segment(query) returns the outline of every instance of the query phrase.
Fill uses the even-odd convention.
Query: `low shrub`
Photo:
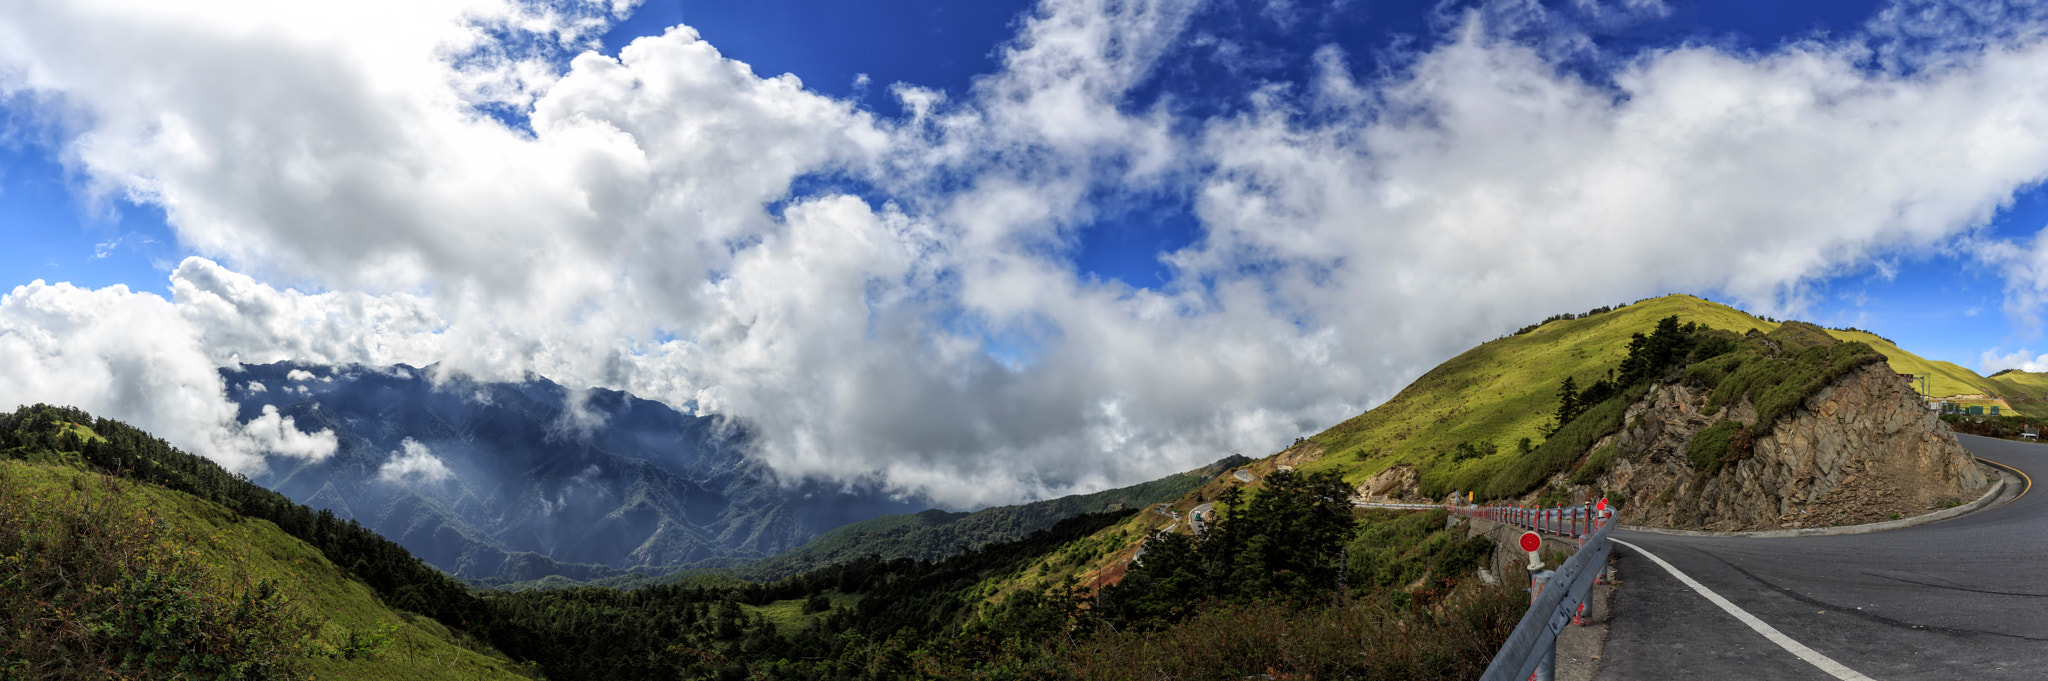
[[[1475,490],[1479,499],[1497,499],[1518,496],[1537,488],[1550,476],[1564,470],[1602,438],[1620,430],[1628,406],[1648,392],[1649,384],[1637,384],[1588,408],[1528,454],[1495,464],[1497,468],[1473,466],[1453,478],[1453,488]],[[1492,463],[1507,457],[1494,457],[1480,463]]]
[[[1697,432],[1688,446],[1687,454],[1689,462],[1695,470],[1707,475],[1712,475],[1720,469],[1729,455],[1731,447],[1731,440],[1743,427],[1742,423],[1734,421],[1721,421]]]
[[[1593,452],[1574,474],[1572,482],[1577,485],[1584,485],[1593,483],[1610,469],[1618,448],[1616,444],[1611,443]]]
[[[1857,368],[1885,360],[1884,356],[1862,342],[1839,342],[1811,324],[1788,322],[1761,339],[1746,340],[1739,348],[1708,361],[1697,363],[1686,371],[1689,381],[1712,390],[1708,407],[1716,409],[1748,399],[1757,411],[1756,432],[1768,432],[1780,418],[1790,415],[1809,398]]]

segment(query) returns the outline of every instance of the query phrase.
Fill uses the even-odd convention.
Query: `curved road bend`
[[[1812,679],[1939,680],[2048,678],[2048,489],[2037,489],[2007,503],[1944,522],[1861,535],[1784,538],[1682,537],[1616,530],[1614,537],[1641,548],[1614,547],[1623,580],[1612,599],[1613,618],[1597,679]],[[1958,435],[1965,447],[1980,457],[2018,469],[2036,481],[2048,482],[2048,445]],[[1798,656],[1730,614],[1644,556],[1645,549],[1778,632],[1839,665],[1833,673]]]

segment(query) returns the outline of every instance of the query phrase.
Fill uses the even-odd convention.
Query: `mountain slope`
[[[1545,446],[1546,430],[1555,424],[1561,383],[1568,377],[1581,389],[1607,378],[1629,355],[1632,334],[1649,334],[1667,317],[1733,334],[1777,332],[1782,324],[1692,296],[1674,295],[1555,319],[1469,349],[1428,372],[1385,403],[1277,453],[1210,482],[1168,506],[1183,516],[1234,488],[1256,488],[1263,477],[1286,466],[1305,472],[1335,470],[1351,485],[1387,486],[1393,494],[1439,496],[1449,491],[1488,490],[1495,496],[1519,496],[1541,486],[1548,476],[1575,468],[1586,457],[1586,448],[1612,430],[1587,427],[1585,447]],[[1023,577],[992,590],[999,594],[1040,589],[1071,575],[1085,584],[1116,581],[1144,538],[1162,530],[1188,531],[1190,525],[1143,514],[1101,532],[1026,570]],[[1990,380],[1953,364],[1927,361],[1863,331],[1826,331],[1803,324],[1800,334],[1824,334],[1843,340],[1862,341],[1883,354],[1895,372],[1935,373],[1948,382],[1941,389],[2010,396],[2023,390],[2037,395],[2048,383],[2025,374],[2007,374]],[[1614,403],[1604,418],[1618,420],[1634,395]]]
[[[432,619],[401,612],[386,606],[372,589],[329,560],[323,552],[286,533],[278,525],[184,493],[149,484],[138,484],[81,469],[89,464],[79,451],[88,443],[103,448],[108,441],[90,427],[67,421],[32,425],[26,432],[63,433],[72,437],[21,438],[22,429],[9,428],[8,445],[0,448],[0,498],[29,499],[44,513],[111,505],[119,512],[97,516],[100,523],[140,523],[225,584],[253,585],[264,580],[275,585],[294,611],[310,617],[312,626],[305,656],[292,661],[319,679],[432,679],[447,678],[520,679],[519,666]],[[117,529],[103,524],[98,529],[109,533]]]
[[[1982,396],[1955,400],[1966,405],[1998,405],[2006,409],[2035,414],[2048,413],[2048,375],[2014,371],[2005,372],[1989,377],[1982,376],[1967,368],[1950,362],[1927,360],[1902,349],[1889,340],[1868,332],[1859,330],[1829,330],[1830,335],[1840,339],[1864,342],[1886,356],[1894,372],[1928,376],[1925,387],[1927,397],[1952,398],[1959,396]]]
[[[2032,415],[2048,414],[2048,373],[2038,373],[2015,370],[2007,370],[1986,378],[2000,388],[1994,394],[2004,397],[2010,404]]]
[[[1521,438],[1542,441],[1542,428],[1554,419],[1559,385],[1567,376],[1583,387],[1603,378],[1626,357],[1631,334],[1649,332],[1659,319],[1676,314],[1680,320],[1741,333],[1753,328],[1768,332],[1779,326],[1734,309],[1691,296],[1677,295],[1643,301],[1579,319],[1552,321],[1529,332],[1483,343],[1430,370],[1386,403],[1311,437],[1291,449],[1305,472],[1337,468],[1355,485],[1391,465],[1457,457],[1459,444],[1466,442],[1482,453],[1488,445],[1502,453],[1517,452]],[[1424,473],[1447,476],[1479,461],[1470,457],[1429,467]]]
[[[1234,455],[1208,467],[1118,489],[974,511],[952,513],[936,510],[888,516],[847,525],[829,532],[796,549],[749,567],[747,573],[751,578],[771,580],[873,555],[886,559],[905,558],[934,560],[991,544],[1019,540],[1037,531],[1047,529],[1060,521],[1085,514],[1138,509],[1176,500],[1224,471],[1251,460]]]
[[[277,457],[256,481],[302,503],[333,510],[399,542],[429,562],[461,577],[523,580],[558,574],[580,580],[621,574],[623,570],[667,571],[684,566],[732,566],[782,552],[843,523],[922,507],[871,488],[844,490],[811,483],[784,487],[767,467],[746,457],[749,436],[743,427],[720,417],[690,415],[615,390],[572,391],[539,377],[520,383],[488,383],[401,365],[392,367],[326,367],[278,363],[221,370],[246,420],[272,406],[306,430],[332,429],[339,441],[337,453],[318,462]]]

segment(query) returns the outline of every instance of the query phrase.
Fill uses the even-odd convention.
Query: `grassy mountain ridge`
[[[172,553],[202,585],[241,590],[270,584],[295,616],[265,625],[293,631],[300,626],[309,627],[283,642],[289,648],[269,649],[262,656],[290,654],[289,659],[269,660],[279,668],[249,678],[303,678],[280,670],[291,668],[320,679],[527,678],[516,664],[433,619],[396,610],[316,548],[288,534],[277,524],[177,490],[88,471],[91,465],[79,451],[89,444],[102,449],[110,443],[89,426],[67,421],[26,438],[15,428],[0,458],[0,498],[29,501],[31,511],[89,519],[95,534],[129,532]],[[150,620],[174,632],[181,617],[164,601],[139,600],[123,621]],[[140,644],[101,640],[94,649],[105,655],[147,647],[157,638]],[[48,555],[69,541],[59,532],[36,553]],[[0,654],[0,670],[27,661]],[[82,589],[119,589],[118,582]],[[162,574],[160,563],[148,574]],[[131,567],[129,580],[141,578]],[[215,622],[208,629],[232,626]],[[180,655],[175,649],[156,655]]]
[[[1659,319],[1676,314],[1681,321],[1742,333],[1752,328],[1769,333],[1779,325],[1693,296],[1675,295],[1640,302],[1580,319],[1552,321],[1526,333],[1483,343],[1426,372],[1388,402],[1307,439],[1324,454],[1301,467],[1303,471],[1338,470],[1353,484],[1398,463],[1423,464],[1453,454],[1460,442],[1494,446],[1497,456],[1514,456],[1521,437],[1540,442],[1556,411],[1558,386],[1568,376],[1584,387],[1602,378],[1625,358],[1631,334],[1649,332]],[[1479,458],[1442,464],[1456,468],[1477,464]]]
[[[1938,398],[1975,395],[1984,397],[1954,400],[1966,405],[1998,405],[2006,409],[2014,409],[2030,414],[2048,414],[2048,374],[2011,370],[2000,372],[1988,377],[1954,363],[1924,359],[1902,349],[1887,339],[1860,330],[1830,330],[1829,334],[1841,339],[1864,342],[1886,356],[1895,372],[1928,375],[1926,386],[1927,395]]]

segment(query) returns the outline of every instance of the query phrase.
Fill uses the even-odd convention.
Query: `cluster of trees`
[[[2031,417],[2007,415],[1994,416],[1947,413],[1938,417],[1950,426],[1955,432],[1990,437],[2018,439],[2027,427],[2042,428],[2048,425],[2048,421]]]
[[[1533,331],[1550,322],[1583,319],[1612,311],[1625,305],[1605,306],[1596,307],[1586,312],[1577,314],[1569,313],[1561,313],[1550,316],[1536,323],[1528,325],[1517,330],[1512,335],[1517,336],[1526,334]]]
[[[1843,327],[1825,327],[1831,330],[1837,331],[1852,332],[1867,334],[1889,343],[1897,344],[1894,341],[1872,331],[1867,330],[1852,326],[1847,326]]]
[[[1544,432],[1550,437],[1593,407],[1622,394],[1625,389],[1662,377],[1672,369],[1727,352],[1732,348],[1732,341],[1704,333],[1711,329],[1693,322],[1680,323],[1676,314],[1659,320],[1650,334],[1633,333],[1627,347],[1628,354],[1618,367],[1610,369],[1604,377],[1580,389],[1574,377],[1568,376],[1561,380],[1558,395],[1559,404],[1553,422]]]
[[[919,664],[930,666],[956,656],[945,649],[971,616],[979,584],[1008,574],[1061,545],[1122,521],[1135,509],[1074,517],[1019,541],[996,544],[936,561],[867,557],[773,582],[732,586],[662,585],[627,591],[595,587],[489,594],[506,625],[492,642],[508,653],[538,662],[552,679],[744,678],[759,672],[786,679],[912,678]],[[1030,593],[1010,608],[1018,619],[1053,619],[1064,615],[1071,602],[1049,603]],[[811,617],[799,625],[778,624],[758,611],[779,604]],[[851,606],[832,608],[833,595],[853,602]]]
[[[1490,442],[1472,442],[1467,441],[1457,443],[1452,456],[1454,461],[1483,458],[1497,453],[1498,447]],[[1525,447],[1522,451],[1526,453],[1527,438],[1524,438],[1523,443]]]
[[[1582,388],[1575,376],[1562,378],[1557,392],[1558,406],[1553,420],[1543,428],[1544,440],[1532,447],[1524,444],[1513,459],[1481,457],[1478,463],[1465,465],[1448,474],[1425,474],[1419,481],[1425,495],[1434,497],[1452,490],[1470,490],[1478,499],[1497,499],[1518,496],[1540,488],[1550,476],[1569,470],[1575,462],[1602,459],[1586,457],[1594,442],[1621,429],[1627,405],[1644,395],[1652,382],[1673,377],[1673,371],[1729,353],[1737,347],[1736,335],[1692,322],[1681,323],[1675,314],[1660,319],[1649,333],[1632,333],[1624,359],[1603,377]],[[1471,457],[1472,451],[1462,447],[1451,457],[1454,462]]]
[[[1201,536],[1172,533],[1148,539],[1142,559],[1121,582],[1103,590],[1100,615],[1127,628],[1157,628],[1183,620],[1203,601],[1270,597],[1306,603],[1340,592],[1346,567],[1344,549],[1356,527],[1350,499],[1355,492],[1334,470],[1305,475],[1283,469],[1264,477],[1265,488],[1247,500],[1237,487],[1220,494],[1218,503],[1228,510]]]

